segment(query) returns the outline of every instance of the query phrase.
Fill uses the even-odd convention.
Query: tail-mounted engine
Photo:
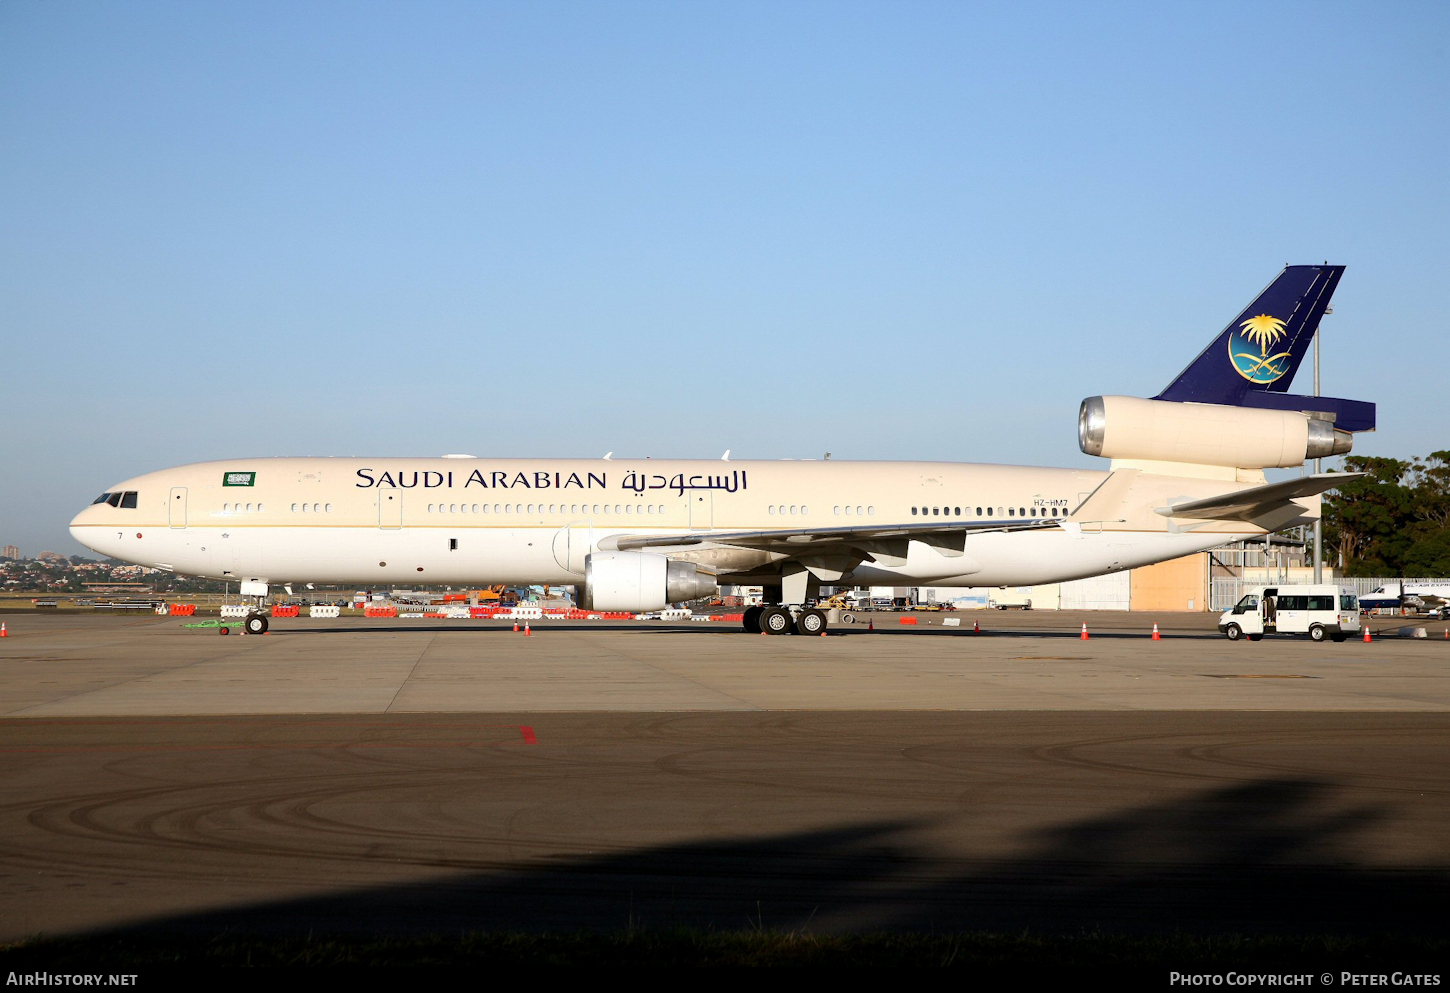
[[[1348,453],[1352,446],[1352,435],[1306,413],[1213,404],[1152,400],[1121,396],[1097,396],[1082,401],[1079,417],[1079,443],[1083,453],[1117,459],[1146,460],[1246,468],[1288,467],[1302,465],[1306,460]]]

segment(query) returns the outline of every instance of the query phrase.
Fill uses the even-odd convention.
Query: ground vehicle
[[[1338,642],[1360,630],[1360,616],[1357,596],[1332,585],[1283,585],[1250,589],[1235,606],[1221,615],[1218,628],[1230,641],[1245,637],[1257,641],[1265,634],[1306,634],[1314,641],[1332,640]]]
[[[1030,597],[1030,588],[1007,588],[1003,587],[990,593],[987,603],[988,608],[1004,610],[1011,608],[1032,609],[1032,601]]]

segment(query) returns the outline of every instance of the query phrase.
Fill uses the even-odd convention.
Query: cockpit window
[[[93,501],[93,505],[104,503],[108,502],[113,494],[109,492],[104,492]]]
[[[123,495],[122,492],[117,491],[109,495],[107,502],[113,507],[119,507],[121,499]]]
[[[133,509],[137,507],[137,499],[138,495],[136,491],[127,491],[122,494],[120,506],[123,509]]]

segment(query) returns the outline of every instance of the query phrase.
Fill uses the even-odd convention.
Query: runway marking
[[[1074,661],[1088,661],[1093,660],[1089,657],[1049,656],[1014,656],[1007,660],[1051,660]]]
[[[60,746],[41,748],[0,748],[0,754],[24,754],[128,750],[135,751],[188,751],[255,749],[366,748],[442,748],[481,744],[504,744],[504,741],[455,741],[451,742],[293,742],[222,745],[162,746],[117,744],[113,746]],[[512,729],[517,730],[524,745],[537,745],[537,738],[532,725],[429,724],[421,726],[407,723],[323,722],[299,722],[277,721],[260,723],[244,715],[221,715],[220,720],[237,720],[242,727],[268,730],[280,728],[322,728],[383,730],[400,729],[431,731],[470,731]],[[162,728],[197,726],[218,727],[216,720],[200,721],[101,719],[34,719],[24,723],[51,726],[140,726]]]
[[[1207,678],[1230,679],[1318,679],[1323,677],[1293,674],[1200,674]]]

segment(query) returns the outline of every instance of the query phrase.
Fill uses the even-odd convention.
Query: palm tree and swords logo
[[[1255,384],[1266,385],[1278,380],[1288,371],[1291,350],[1273,351],[1278,342],[1286,334],[1284,321],[1264,313],[1240,322],[1239,329],[1229,336],[1228,346],[1231,362],[1238,373]]]

